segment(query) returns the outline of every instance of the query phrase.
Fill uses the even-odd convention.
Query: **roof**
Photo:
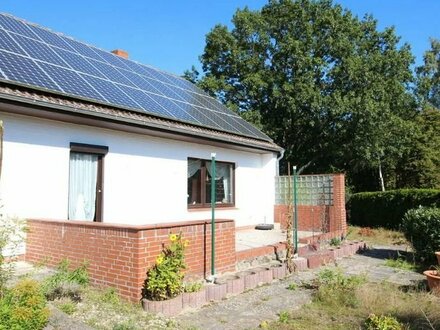
[[[109,121],[116,121],[126,125],[134,125],[155,130],[165,130],[180,135],[188,134],[200,139],[204,139],[242,146],[246,148],[253,148],[263,150],[278,152],[283,150],[273,142],[254,139],[188,124],[156,117],[144,114],[101,105],[51,94],[32,90],[28,88],[17,86],[9,86],[0,82],[0,99],[7,102],[5,107],[0,102],[0,110],[13,112],[17,112],[11,109],[10,104],[14,102],[22,103],[34,108],[38,106],[56,111],[62,110],[71,114],[84,115]]]
[[[0,14],[0,97],[5,100],[43,106],[72,114],[95,117],[128,125],[136,125],[148,128],[166,130],[175,133],[191,135],[203,138],[244,145],[259,149],[275,151],[281,150],[269,137],[191,83],[180,77],[131,61],[49,30],[6,14]]]

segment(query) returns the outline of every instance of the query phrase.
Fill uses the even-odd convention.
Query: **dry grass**
[[[363,240],[370,244],[375,245],[407,245],[409,248],[409,243],[401,232],[380,228],[375,229],[367,227],[348,226],[348,232],[347,239],[352,240]]]
[[[428,293],[422,289],[413,288],[408,290],[389,283],[367,283],[359,286],[354,292],[345,293],[353,296],[355,304],[341,305],[340,300],[332,302],[331,296],[324,301],[315,298],[312,303],[304,306],[299,310],[291,312],[287,321],[281,322],[276,322],[269,324],[268,329],[293,329],[297,330],[304,329],[362,329],[365,321],[370,314],[383,315],[389,315],[394,317],[403,324],[404,329],[440,329],[440,298]]]

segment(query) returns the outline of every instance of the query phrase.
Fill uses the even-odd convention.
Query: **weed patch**
[[[396,258],[398,259],[386,259],[385,261],[385,265],[389,267],[405,270],[413,271],[417,270],[418,267],[414,264],[409,262],[403,258],[401,257]]]
[[[81,298],[81,292],[83,288],[87,286],[89,282],[89,278],[87,270],[87,263],[84,263],[78,267],[72,270],[69,270],[70,263],[66,258],[58,265],[56,273],[46,279],[42,284],[43,291],[48,300],[58,299],[64,297],[68,297],[74,301],[79,301]]]
[[[303,306],[298,310],[283,313],[283,319],[268,324],[267,329],[308,329],[387,329],[391,330],[400,329],[440,329],[440,299],[417,286],[403,288],[386,282],[382,283],[367,283],[364,278],[345,276],[340,271],[325,270],[308,286],[314,288],[315,292],[312,302]]]

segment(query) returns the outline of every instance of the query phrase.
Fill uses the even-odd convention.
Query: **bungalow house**
[[[170,230],[181,231],[192,239],[193,260],[189,258],[190,269],[197,273],[206,272],[207,265],[199,265],[202,259],[209,263],[209,245],[206,241],[206,220],[210,219],[211,155],[215,153],[216,171],[214,182],[216,194],[216,214],[220,246],[227,245],[223,252],[219,250],[219,265],[228,258],[234,243],[229,230],[274,221],[274,180],[281,149],[267,136],[191,83],[179,77],[130,60],[126,52],[117,50],[110,53],[6,14],[0,14],[0,118],[3,122],[3,154],[1,180],[1,198],[4,205],[3,213],[29,220],[30,230],[26,258],[32,261],[48,256],[58,260],[61,253],[70,258],[100,260],[100,264],[91,264],[91,271],[96,281],[115,285],[126,297],[136,298],[146,266],[154,259]],[[117,273],[124,267],[133,275],[133,279],[119,280]],[[133,244],[136,256],[120,256],[127,244]],[[204,230],[203,243],[198,235]],[[113,274],[102,274],[114,268]],[[106,247],[98,250],[98,242]],[[126,266],[121,264],[134,257]],[[125,240],[121,246],[114,243]]]

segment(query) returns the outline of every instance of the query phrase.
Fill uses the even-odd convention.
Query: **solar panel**
[[[32,58],[41,60],[49,63],[56,64],[61,66],[65,66],[66,64],[47,44],[25,37],[19,35],[15,35],[14,38],[27,54]]]
[[[0,29],[0,49],[6,50],[18,54],[25,55],[25,53],[22,48],[20,48],[16,42],[10,37],[6,31]]]
[[[82,56],[56,47],[52,47],[52,50],[56,53],[75,71],[84,73],[101,78],[105,78],[105,76],[95,67],[87,61],[86,62]]]
[[[76,72],[46,63],[43,62],[39,64],[46,74],[50,76],[64,92],[74,95],[81,96],[97,100],[106,101],[106,99],[102,96],[95,90],[89,85],[86,85],[84,79]]]
[[[27,84],[55,91],[62,91],[42,70],[33,60],[26,57],[10,53],[4,51],[0,51],[0,69],[8,80],[16,81],[23,84]]]
[[[139,63],[134,62],[97,48],[16,18],[6,14],[0,14],[0,75],[4,81],[63,94],[73,97],[105,104],[213,129],[268,141],[271,139],[216,100],[208,95],[193,84],[184,79]]]
[[[73,51],[73,49],[65,42],[64,42],[62,38],[56,34],[44,29],[38,27],[33,25],[28,25],[28,26],[41,40],[42,41],[47,43],[47,44],[71,51]]]

